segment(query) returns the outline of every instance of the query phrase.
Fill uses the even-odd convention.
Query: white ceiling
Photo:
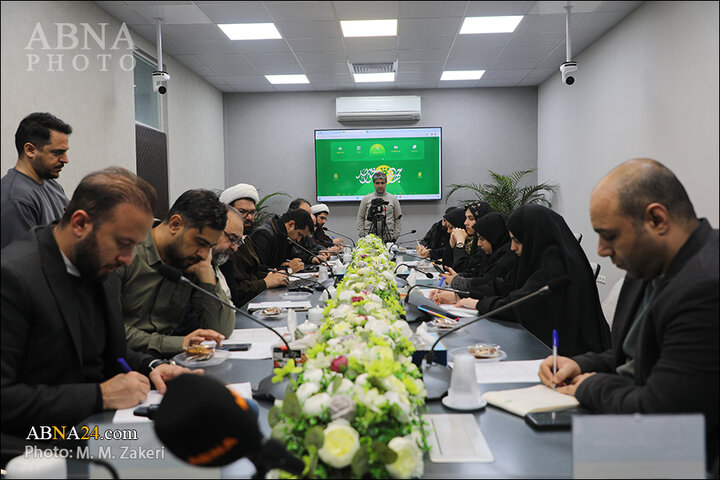
[[[537,86],[558,70],[566,55],[564,1],[217,1],[95,1],[99,6],[155,45],[156,33],[155,18],[162,18],[162,36],[163,50],[223,92],[308,91],[348,90]],[[571,43],[573,58],[645,2],[639,1],[574,1],[571,18]],[[464,16],[526,15],[513,33],[466,35],[458,35]],[[398,33],[397,37],[343,38],[338,21],[398,18]],[[248,23],[273,21],[284,38],[271,40],[230,41],[215,23]],[[358,63],[392,62],[398,59],[397,77],[394,83],[354,83],[347,62]],[[487,70],[481,80],[463,81],[439,81],[443,70]],[[264,78],[265,74],[307,74],[310,85],[272,85]]]

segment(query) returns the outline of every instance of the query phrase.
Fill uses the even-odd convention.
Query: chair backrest
[[[611,330],[615,311],[620,291],[621,291],[624,280],[624,277],[623,277],[615,283],[605,299],[603,300],[601,305],[603,313],[608,324]]]
[[[600,265],[596,263],[592,262],[590,262],[590,264],[594,277],[595,280],[597,281],[599,275],[600,269]]]

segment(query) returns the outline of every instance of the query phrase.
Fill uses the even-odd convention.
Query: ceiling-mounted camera
[[[153,90],[161,94],[165,94],[167,91],[167,83],[170,79],[170,75],[166,72],[162,71],[153,71],[152,75],[153,83]]]
[[[562,83],[568,85],[572,85],[575,80],[574,76],[574,72],[576,72],[578,68],[578,63],[573,61],[569,61],[561,64],[560,69],[562,77]]]

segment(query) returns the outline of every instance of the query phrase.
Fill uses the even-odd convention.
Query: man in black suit
[[[550,386],[557,383],[559,392],[575,395],[582,405],[602,413],[702,413],[705,417],[709,466],[717,461],[718,449],[720,331],[719,327],[719,236],[706,219],[698,219],[684,187],[670,170],[653,159],[633,159],[615,168],[594,187],[590,202],[590,214],[593,227],[599,235],[598,255],[611,258],[615,265],[628,271],[619,297],[612,329],[612,349],[600,354],[590,353],[571,358],[558,357],[558,372],[554,377],[552,355],[542,362],[539,374],[542,382]]]
[[[107,278],[114,269],[131,263],[134,246],[144,240],[153,223],[152,204],[156,196],[152,187],[129,171],[119,168],[110,168],[88,175],[79,184],[59,224],[35,227],[24,237],[2,250],[1,321],[1,387],[1,432],[26,437],[33,426],[56,425],[72,426],[98,411],[133,407],[146,399],[151,380],[160,392],[165,393],[165,381],[189,370],[127,349],[115,275]],[[124,359],[133,371],[128,371],[119,360]]]

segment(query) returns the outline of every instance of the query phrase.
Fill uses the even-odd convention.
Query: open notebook
[[[566,409],[579,406],[579,402],[574,396],[560,393],[547,386],[541,384],[530,387],[517,389],[494,391],[484,393],[482,397],[490,404],[508,411],[522,417],[532,412],[540,412]]]

